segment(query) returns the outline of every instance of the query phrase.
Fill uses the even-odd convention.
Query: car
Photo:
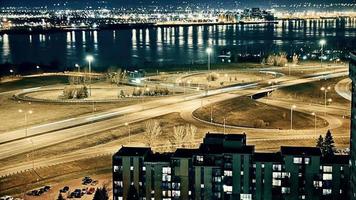
[[[47,192],[52,188],[49,186],[44,186],[43,188],[45,192]]]
[[[94,180],[91,184],[92,186],[96,186],[97,185],[99,181],[98,180]]]
[[[87,193],[88,188],[83,188],[81,192],[82,194],[83,195]]]
[[[95,192],[95,188],[93,187],[92,187],[88,189],[87,194],[90,195],[94,193]]]
[[[90,178],[88,178],[84,180],[82,184],[84,185],[88,185],[88,184],[92,183],[93,180]]]
[[[92,179],[88,176],[87,176],[83,178],[82,181],[83,182],[88,179]]]
[[[72,195],[76,198],[81,198],[82,196],[82,190],[80,189],[75,189],[74,193],[73,191],[74,195]]]
[[[4,196],[0,198],[0,200],[11,200],[15,199],[11,196]]]
[[[65,193],[69,191],[69,187],[68,186],[64,186],[60,191],[60,193]]]

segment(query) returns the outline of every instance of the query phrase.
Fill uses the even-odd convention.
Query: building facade
[[[349,75],[352,81],[352,93],[351,114],[351,124],[350,131],[351,129],[350,142],[350,158],[351,178],[350,176],[351,184],[351,195],[353,200],[356,200],[356,138],[356,87],[356,52],[350,54],[351,56],[349,72]]]
[[[339,199],[348,198],[350,172],[349,167],[349,156],[343,155],[337,155],[327,158],[323,157],[319,148],[309,147],[282,147],[279,153],[256,153],[253,146],[246,145],[246,134],[231,134],[227,135],[207,133],[199,149],[177,149],[174,153],[164,154],[153,153],[150,148],[122,147],[113,157],[113,192],[114,200],[127,199],[209,199],[274,200],[282,199],[286,200],[303,199]]]

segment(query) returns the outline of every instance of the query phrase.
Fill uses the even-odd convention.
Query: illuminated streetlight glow
[[[87,62],[88,60],[89,70],[89,96],[93,95],[92,94],[91,89],[91,63],[93,62],[94,58],[92,55],[87,55],[86,58]]]

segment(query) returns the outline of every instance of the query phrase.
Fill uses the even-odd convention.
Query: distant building
[[[114,200],[129,199],[134,195],[142,199],[238,199],[243,200],[314,199],[347,199],[349,188],[349,155],[336,155],[330,158],[323,157],[319,148],[309,147],[282,147],[279,153],[259,153],[255,152],[254,146],[246,145],[246,134],[228,134],[230,135],[208,133],[198,149],[178,149],[173,153],[163,154],[153,153],[150,148],[122,147],[113,157],[113,192]]]
[[[350,145],[350,153],[351,157],[350,161],[351,175],[350,179],[351,181],[351,187],[352,197],[351,199],[355,200],[356,198],[356,138],[356,90],[355,86],[356,84],[356,52],[354,52],[350,54],[351,58],[350,62],[349,75],[352,81],[352,93],[351,114],[351,125],[350,130],[351,128]]]

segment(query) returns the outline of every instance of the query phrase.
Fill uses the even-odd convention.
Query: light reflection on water
[[[206,48],[211,45],[214,50],[211,62],[216,62],[216,58],[224,48],[240,53],[267,53],[275,51],[284,51],[291,54],[297,49],[314,50],[318,48],[318,43],[321,38],[327,38],[327,49],[356,50],[352,44],[356,44],[356,20],[347,20],[349,21],[326,20],[286,21],[277,25],[228,25],[150,28],[123,30],[85,31],[74,31],[63,33],[32,34],[28,35],[24,34],[4,35],[0,36],[0,63],[6,62],[19,63],[23,62],[50,63],[57,60],[62,66],[72,66],[76,63],[85,63],[84,57],[89,53],[95,56],[94,67],[100,67],[104,68],[115,65],[126,66],[146,66],[163,67],[167,64],[179,64],[202,63],[206,62]]]

